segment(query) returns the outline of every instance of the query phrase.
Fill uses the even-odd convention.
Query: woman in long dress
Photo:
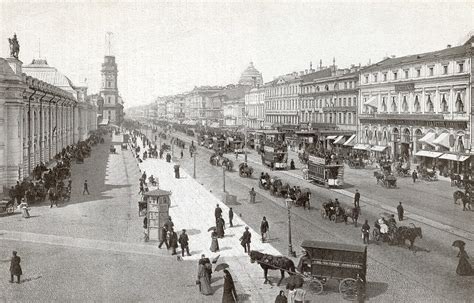
[[[216,229],[217,237],[219,238],[223,238],[224,236],[224,225],[225,223],[221,216],[220,218],[217,219],[216,225]]]
[[[216,231],[213,231],[211,234],[211,246],[210,248],[211,252],[215,252],[219,251],[219,246],[218,239]]]
[[[469,258],[464,248],[464,246],[460,246],[460,251],[458,255],[460,259],[458,265],[456,269],[456,273],[459,275],[464,276],[473,275],[474,273],[468,259],[470,259]]]
[[[30,218],[29,210],[29,206],[28,205],[23,198],[21,205],[20,203],[19,208],[21,209],[22,215],[25,218]]]
[[[212,289],[210,283],[209,275],[208,275],[204,264],[199,264],[198,270],[198,274],[199,288],[201,294],[206,295],[212,295]]]
[[[223,270],[224,274],[224,279],[223,292],[222,303],[232,303],[237,302],[237,294],[235,289],[235,285],[232,277],[229,271],[225,269]]]

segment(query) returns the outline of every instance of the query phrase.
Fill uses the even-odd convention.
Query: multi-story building
[[[101,114],[103,120],[107,120],[107,122],[118,125],[122,123],[123,119],[123,99],[119,96],[118,85],[118,72],[117,65],[115,61],[115,57],[110,55],[104,57],[104,63],[102,63],[101,76],[102,74],[102,82],[101,89],[99,94],[103,99],[104,102],[102,108]]]
[[[253,87],[245,96],[245,105],[246,125],[248,128],[259,129],[263,129],[265,120],[265,87]]]
[[[466,44],[455,47],[449,46],[443,50],[395,58],[389,58],[363,69],[360,75],[360,91],[358,143],[355,147],[372,151],[376,155],[382,155],[397,160],[402,159],[430,166],[436,164],[443,173],[452,168],[461,169],[463,165],[468,166],[472,141],[472,96],[473,92],[472,81],[473,65],[472,67],[473,37]]]
[[[250,62],[249,65],[244,71],[241,75],[241,76],[238,83],[239,85],[256,87],[259,86],[263,85],[263,78],[261,73],[254,67],[253,62]]]
[[[205,105],[210,104],[210,97],[223,89],[219,86],[202,86],[200,87],[196,87],[187,95],[186,102],[186,106],[188,110],[186,117],[196,122],[200,125],[206,125],[206,113],[207,109]]]
[[[75,87],[72,82],[55,68],[48,65],[45,59],[36,59],[29,65],[23,67],[21,61],[16,58],[0,59],[0,113],[1,117],[0,130],[0,183],[2,192],[14,185],[16,181],[28,176],[40,162],[47,163],[66,146],[76,143],[97,128],[97,107],[88,101],[87,90],[85,86]]]
[[[251,88],[251,86],[238,85],[236,86],[232,85],[228,85],[221,93],[224,97],[222,106],[223,110],[224,126],[241,126],[244,124],[245,108],[245,95]]]
[[[298,112],[298,108],[300,88],[301,78],[299,74],[297,72],[278,77],[272,81],[267,83],[263,86],[265,91],[265,122],[266,126],[289,125],[297,126],[299,122]]]

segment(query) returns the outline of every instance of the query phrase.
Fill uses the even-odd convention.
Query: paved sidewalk
[[[256,263],[252,264],[247,254],[245,254],[239,240],[247,225],[236,213],[233,217],[234,228],[228,228],[228,207],[181,169],[179,179],[174,178],[174,163],[169,163],[159,159],[148,159],[139,164],[141,170],[146,171],[147,176],[152,175],[159,178],[160,188],[172,192],[170,214],[175,225],[175,230],[179,233],[183,228],[187,230],[190,238],[190,248],[192,256],[183,258],[187,260],[198,260],[201,254],[213,258],[220,254],[220,262],[227,262],[236,280],[242,287],[240,291],[250,296],[249,300],[256,302],[273,302],[280,288],[272,287],[263,287],[263,271]],[[223,211],[223,217],[226,222],[225,237],[219,240],[220,251],[214,254],[209,250],[211,242],[210,233],[207,228],[215,225],[214,210],[218,203]],[[251,249],[274,255],[281,255],[274,247],[267,243],[260,243],[260,233],[250,228],[252,236]]]

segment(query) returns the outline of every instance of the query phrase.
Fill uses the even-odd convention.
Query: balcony
[[[444,120],[457,121],[469,121],[469,116],[468,114],[464,112],[459,112],[461,113],[443,114],[443,116]]]

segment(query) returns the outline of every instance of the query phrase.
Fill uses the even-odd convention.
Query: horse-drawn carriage
[[[429,170],[423,167],[420,170],[421,179],[427,181],[436,181],[438,180],[437,175],[435,170]]]
[[[321,217],[325,219],[330,219],[328,220],[333,221],[336,223],[343,222],[348,223],[348,218],[351,218],[354,224],[356,225],[360,214],[360,207],[347,207],[345,208],[338,203],[340,202],[334,202],[330,199],[328,202],[324,202],[320,211]]]
[[[0,202],[0,214],[5,214],[9,215],[14,213],[15,208],[14,207],[14,203],[13,199],[12,201],[3,200],[1,201]]]
[[[281,179],[274,177],[270,179],[270,194],[274,196],[282,197],[286,197],[288,195],[290,187],[288,183],[284,184],[283,183]]]
[[[422,238],[422,232],[421,227],[416,227],[413,223],[409,223],[414,227],[402,226],[397,227],[395,221],[391,222],[387,222],[382,219],[380,219],[375,222],[372,237],[373,240],[377,241],[387,242],[391,245],[405,245],[407,239],[410,243],[409,249],[413,249],[413,246],[416,238],[418,237]]]
[[[303,288],[307,289],[307,294],[312,295],[317,295],[322,293],[326,282],[330,279],[335,279],[339,281],[338,289],[343,298],[349,300],[354,300],[360,296],[364,296],[366,283],[367,259],[367,250],[366,246],[352,245],[328,242],[304,240],[301,246],[307,254],[300,267],[304,281]]]
[[[239,176],[242,177],[251,177],[253,172],[253,168],[246,163],[244,162],[239,164]]]
[[[308,208],[309,211],[310,207],[311,192],[309,188],[300,189],[299,187],[295,188],[294,187],[289,189],[289,196],[294,202],[293,204],[298,207],[301,206],[305,209]]]
[[[229,171],[232,171],[233,169],[233,161],[228,158],[224,157],[217,153],[216,153],[212,155],[211,154],[210,161],[209,159],[211,165],[216,166],[221,166],[225,168]]]
[[[114,153],[116,153],[116,149],[114,145],[111,145],[110,148],[110,153],[116,154]]]
[[[381,184],[383,187],[390,188],[397,188],[397,179],[394,175],[389,173],[387,175],[384,170],[384,173],[377,171],[375,173],[374,171],[374,176],[376,179],[377,184]]]
[[[350,168],[358,169],[361,168],[365,168],[365,164],[362,158],[349,158],[347,162]]]
[[[411,176],[410,172],[410,168],[408,167],[398,166],[397,165],[395,169],[397,176],[402,177],[407,177]]]

